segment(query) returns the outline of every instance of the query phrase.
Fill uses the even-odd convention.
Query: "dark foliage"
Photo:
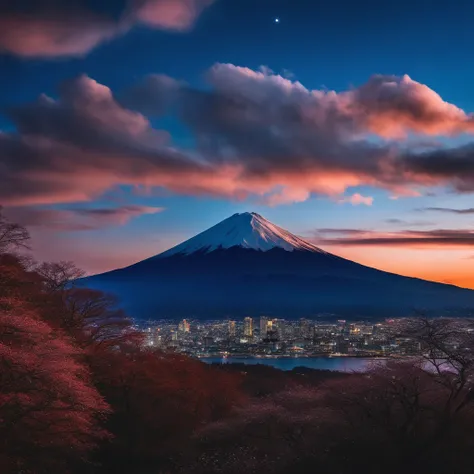
[[[262,397],[298,387],[312,387],[331,379],[348,378],[349,374],[342,373],[325,370],[318,370],[301,367],[297,367],[290,371],[283,371],[263,364],[247,365],[242,363],[222,364],[215,363],[212,365],[223,371],[231,373],[239,373],[242,377],[242,383],[241,388],[249,397]]]

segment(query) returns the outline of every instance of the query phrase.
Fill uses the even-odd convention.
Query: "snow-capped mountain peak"
[[[289,251],[305,251],[321,253],[326,253],[314,245],[272,223],[257,213],[251,212],[235,214],[196,236],[159,255],[159,257],[167,257],[178,254],[187,255],[197,252],[211,252],[218,249],[226,249],[238,246],[244,248],[257,250],[265,252],[274,248],[279,248]]]

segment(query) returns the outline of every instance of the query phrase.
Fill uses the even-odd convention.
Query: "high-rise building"
[[[301,337],[306,338],[311,337],[311,334],[309,321],[303,318],[301,318],[300,321],[300,333]]]
[[[154,345],[154,341],[152,329],[151,327],[148,327],[145,332],[145,344],[148,346],[152,346]]]
[[[205,347],[207,348],[211,347],[214,343],[214,338],[210,336],[205,336],[203,340],[204,344]]]
[[[285,320],[281,319],[277,319],[273,321],[273,329],[276,330],[279,340],[283,340],[284,339],[286,335],[285,326]]]
[[[246,317],[244,320],[244,336],[249,337],[253,337],[253,319],[250,317]]]
[[[228,326],[228,333],[229,337],[235,337],[236,335],[236,322],[234,321],[229,321]]]
[[[161,334],[161,330],[158,328],[156,328],[154,334],[154,346],[157,347],[161,347],[163,343],[163,338]]]
[[[190,332],[190,326],[189,321],[188,323],[186,319],[183,319],[179,324],[178,328],[179,330],[179,331],[187,333]]]
[[[294,339],[297,334],[296,333],[296,327],[294,324],[290,323],[289,324],[285,324],[284,331],[284,335],[285,339],[291,340]]]
[[[268,329],[268,323],[269,321],[267,317],[263,316],[261,316],[260,319],[260,323],[259,327],[260,331],[260,338],[264,339],[267,335]]]

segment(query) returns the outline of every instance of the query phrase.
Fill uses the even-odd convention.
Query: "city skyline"
[[[100,2],[47,0],[0,6],[0,61],[3,83],[0,94],[0,202],[8,219],[26,226],[32,234],[32,254],[39,260],[73,260],[90,274],[122,267],[157,254],[237,212],[255,211],[328,251],[360,263],[396,273],[474,288],[472,269],[474,232],[472,223],[474,100],[473,87],[474,69],[467,64],[470,54],[467,36],[474,7],[466,1],[453,4],[403,1],[388,5],[369,0],[356,3],[342,0],[329,3],[280,0],[244,0],[108,1]]]
[[[303,318],[296,320],[261,316],[259,317],[246,317],[240,320],[230,319],[200,321],[184,319],[178,323],[168,320],[142,321],[138,327],[145,333],[145,346],[150,348],[181,353],[206,360],[216,358],[229,359],[288,358],[315,358],[328,356],[337,357],[362,357],[367,358],[408,356],[418,354],[422,348],[414,339],[400,333],[407,320],[357,321],[313,319]]]

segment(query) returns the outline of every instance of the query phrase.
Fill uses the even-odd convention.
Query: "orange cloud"
[[[404,138],[408,132],[430,135],[453,135],[466,132],[471,134],[474,130],[474,118],[456,106],[445,101],[434,91],[427,86],[413,80],[407,75],[400,77],[375,75],[363,86],[350,93],[353,97],[351,106],[356,115],[366,120],[366,125],[369,130],[376,134],[386,138]]]
[[[403,138],[409,132],[427,135],[451,135],[474,132],[474,117],[456,106],[445,101],[434,91],[427,86],[413,80],[407,75],[401,76],[375,75],[359,88],[339,93],[332,91],[309,90],[300,83],[266,71],[257,71],[228,64],[217,64],[210,70],[209,79],[219,92],[227,95],[239,94],[253,102],[265,102],[271,110],[275,108],[269,101],[277,98],[277,105],[288,104],[297,104],[300,109],[300,120],[319,126],[326,125],[331,114],[331,126],[339,128],[339,132],[354,133],[370,131],[384,138]]]

